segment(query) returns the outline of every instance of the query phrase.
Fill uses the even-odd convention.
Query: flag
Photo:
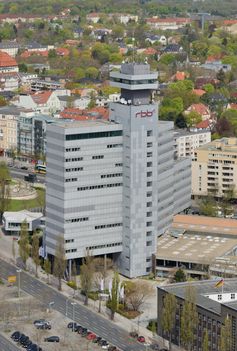
[[[224,279],[219,280],[215,285],[215,288],[218,288],[223,286],[224,284]]]

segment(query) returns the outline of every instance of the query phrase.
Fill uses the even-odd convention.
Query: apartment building
[[[216,196],[221,197],[231,189],[237,190],[237,138],[223,138],[211,142],[196,149],[192,163],[192,195],[197,196],[206,196],[211,192],[215,194]]]
[[[201,146],[211,142],[211,133],[210,131],[186,130],[182,129],[178,129],[174,131],[175,153],[175,158],[186,157],[194,157],[194,150]]]
[[[80,259],[85,255],[86,249],[90,249],[93,255],[113,254],[113,258],[122,274],[129,277],[134,277],[149,274],[152,270],[152,256],[157,251],[157,236],[163,233],[172,221],[172,216],[190,206],[191,190],[191,159],[174,160],[173,122],[158,121],[158,106],[152,99],[152,91],[157,88],[157,73],[151,72],[148,64],[127,63],[122,65],[120,71],[111,72],[111,85],[122,89],[120,100],[110,104],[110,112],[109,121],[87,120],[56,125],[50,125],[47,129],[47,171],[46,210],[46,253],[53,256],[56,249],[58,236],[62,235],[65,240],[66,257],[69,261],[69,271],[72,259]]]

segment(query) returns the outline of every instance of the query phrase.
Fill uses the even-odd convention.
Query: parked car
[[[11,337],[14,341],[18,341],[21,335],[22,334],[18,331],[16,331],[12,333]]]
[[[21,343],[27,339],[29,337],[24,334],[21,334],[20,338],[19,338],[18,342]]]
[[[27,349],[27,351],[42,351],[42,348],[40,347],[36,344],[34,344],[30,345]]]
[[[82,335],[83,333],[87,333],[87,328],[81,327],[83,328],[79,328],[78,333]]]
[[[107,341],[103,339],[102,339],[98,341],[98,345],[101,346],[102,346],[103,343]]]
[[[74,325],[74,329],[75,328],[78,326],[76,322],[69,322],[67,326],[67,327],[72,329]]]
[[[102,338],[98,336],[99,337],[97,337],[93,340],[91,341],[94,343],[99,343],[100,340],[102,340]]]
[[[101,346],[103,350],[104,349],[108,349],[109,347],[109,343],[106,341],[104,341]]]
[[[88,333],[86,338],[88,339],[86,340],[92,340],[96,339],[96,334],[95,334],[91,332]]]
[[[30,339],[24,343],[23,346],[23,347],[27,349],[29,347],[34,344],[33,343]]]
[[[34,325],[35,325],[37,329],[49,329],[49,330],[51,329],[51,325],[50,322],[47,321],[43,319],[39,320],[34,321]]]
[[[159,345],[157,344],[152,344],[151,343],[150,348],[155,351],[159,351]]]
[[[138,336],[137,341],[141,343],[145,343],[145,337],[143,336]]]
[[[57,336],[52,336],[45,338],[44,341],[47,342],[59,342],[60,340],[61,339]]]
[[[23,170],[28,170],[28,167],[26,166],[21,166],[20,169]]]
[[[20,337],[19,341],[22,346],[23,346],[30,340],[28,336],[26,336],[21,338]]]
[[[109,345],[108,351],[116,351],[117,350],[116,346],[111,345],[110,347]]]

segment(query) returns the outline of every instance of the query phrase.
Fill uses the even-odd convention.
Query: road
[[[28,170],[23,170],[16,168],[10,167],[9,169],[10,173],[13,178],[17,178],[24,179],[24,176],[29,175],[27,174],[32,173]],[[38,183],[44,184],[45,182],[45,176],[43,175],[37,174],[37,177]]]
[[[108,341],[110,343],[123,350],[130,351],[144,351],[145,347],[129,337],[128,332],[126,332],[121,328],[106,319],[100,315],[90,310],[86,307],[77,303],[74,306],[74,321],[87,328]],[[66,303],[68,306],[68,317],[72,318],[73,310],[72,312],[73,306],[69,303],[67,303],[67,297],[30,275],[22,271],[20,279],[21,283],[21,289],[44,303],[48,306],[50,302],[54,302],[53,308],[62,314],[66,316]],[[0,277],[6,280],[9,275],[16,275],[16,267],[0,259]]]
[[[3,351],[17,351],[22,350],[16,346],[10,341],[7,339],[1,334],[0,335],[0,350]]]

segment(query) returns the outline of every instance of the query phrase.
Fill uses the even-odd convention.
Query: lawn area
[[[28,209],[38,207],[44,207],[45,205],[45,190],[43,189],[39,189],[38,187],[37,192],[38,195],[37,198],[28,200],[11,200],[10,203],[8,210],[9,211],[19,211],[24,209]]]

